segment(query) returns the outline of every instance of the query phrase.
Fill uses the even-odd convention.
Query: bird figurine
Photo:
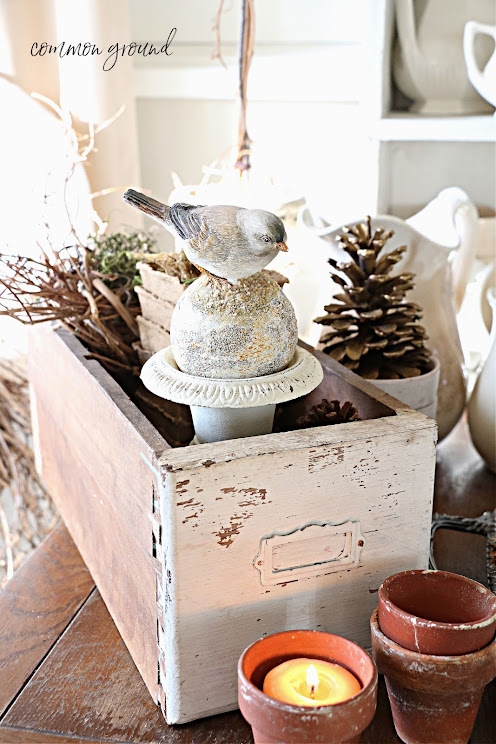
[[[248,209],[230,205],[198,206],[180,203],[169,206],[129,188],[124,195],[124,200],[159,222],[170,232],[184,241],[184,252],[189,260],[202,271],[224,279],[233,284],[262,270],[275,258],[279,251],[288,251],[285,241],[287,237],[283,222],[273,213],[259,209]]]

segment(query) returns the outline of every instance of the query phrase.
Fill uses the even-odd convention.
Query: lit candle
[[[266,675],[263,685],[263,692],[267,695],[283,702],[301,706],[320,706],[331,705],[345,701],[352,697],[361,690],[361,686],[356,677],[341,665],[317,659],[299,658],[289,660],[275,667]]]

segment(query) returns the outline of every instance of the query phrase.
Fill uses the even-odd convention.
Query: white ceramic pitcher
[[[429,336],[428,346],[440,361],[441,367],[439,382],[437,419],[440,440],[448,434],[458,421],[464,409],[466,392],[466,386],[463,369],[464,361],[456,320],[455,292],[461,301],[477,243],[477,211],[465,192],[455,187],[443,191],[420,212],[407,221],[388,215],[376,216],[372,221],[372,228],[382,227],[394,230],[395,234],[387,244],[387,250],[406,244],[408,249],[396,270],[415,273],[415,287],[408,295],[407,300],[418,302],[424,310],[422,322]],[[299,215],[299,225],[309,236],[308,247],[313,253],[308,258],[317,269],[320,282],[319,292],[314,292],[311,296],[319,299],[320,303],[313,316],[321,315],[323,307],[339,289],[325,270],[324,262],[330,256],[339,261],[350,259],[338,246],[336,239],[343,227],[315,225],[305,207]],[[453,267],[457,280],[453,282]],[[363,220],[351,220],[349,224]]]
[[[490,350],[476,383],[468,407],[468,422],[473,443],[481,456],[492,471],[496,473],[496,290],[492,289],[488,291],[488,299],[493,311],[493,321],[490,340]]]
[[[428,115],[449,115],[490,112],[489,107],[469,82],[464,60],[462,41],[465,23],[472,18],[490,24],[496,20],[494,0],[414,0],[397,0],[395,5],[398,40],[394,53],[393,75],[398,88],[414,101],[411,111]],[[478,64],[484,65],[488,60],[491,48],[486,38],[479,46],[477,53]]]
[[[491,57],[484,68],[481,71],[476,57],[475,48],[476,37],[479,35],[487,35],[493,38],[496,45],[496,25],[483,24],[476,21],[469,21],[465,26],[463,42],[463,46],[468,76],[473,86],[483,98],[496,107],[496,46]]]

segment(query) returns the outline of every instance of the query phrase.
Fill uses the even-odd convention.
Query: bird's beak
[[[285,242],[280,242],[276,244],[276,248],[281,251],[286,252],[288,251],[288,248]]]

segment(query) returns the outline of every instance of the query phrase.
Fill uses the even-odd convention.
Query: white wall
[[[365,36],[367,0],[255,0],[256,30],[256,43],[303,43],[355,42]],[[176,39],[178,44],[199,44],[209,45],[214,41],[213,22],[218,6],[218,0],[129,0],[131,23],[135,39],[157,40],[167,37],[170,27],[175,26],[179,30]],[[238,44],[239,26],[241,0],[225,0],[222,21],[222,41]]]
[[[390,175],[386,198],[391,213],[401,217],[408,217],[418,211],[444,188],[455,185],[464,189],[476,205],[481,215],[494,215],[496,186],[496,153],[495,144],[490,142],[473,142],[469,144],[456,142],[434,142],[388,142]]]
[[[311,190],[326,194],[332,209],[340,213],[342,202],[359,201],[359,174],[366,137],[359,106],[363,82],[363,42],[366,29],[365,0],[255,0],[256,24],[256,44],[249,84],[248,130],[253,142],[253,167],[262,169],[297,197]],[[226,152],[236,139],[237,38],[239,34],[240,0],[226,1],[222,22],[222,51],[228,70],[211,58],[214,47],[213,21],[218,0],[183,0],[179,3],[160,0],[129,0],[133,37],[137,42],[166,39],[172,26],[178,29],[168,58],[135,58],[135,76],[142,182],[157,198],[165,200],[172,189],[171,170],[176,171],[184,183],[196,183],[202,176],[201,168]]]
[[[253,142],[253,166],[282,183],[293,196],[306,195],[322,216],[339,223],[376,209],[407,217],[423,206],[444,187],[456,185],[466,189],[483,214],[494,211],[494,140],[462,144],[453,140],[474,138],[474,132],[462,132],[449,140],[440,121],[432,135],[424,129],[437,123],[415,120],[412,138],[423,142],[408,141],[402,122],[394,122],[400,141],[386,142],[379,155],[373,139],[382,137],[372,109],[381,107],[381,93],[371,73],[374,61],[365,42],[381,24],[384,3],[371,0],[255,0],[256,44],[249,84],[248,130]],[[133,58],[143,186],[165,201],[172,190],[171,169],[177,172],[184,184],[199,182],[203,167],[224,154],[236,139],[237,46],[241,0],[226,0],[221,26],[223,54],[228,70],[212,59],[214,41],[213,21],[219,0],[129,0],[132,33],[135,41],[165,41],[172,26],[178,27],[169,58]],[[380,120],[380,127],[392,125],[387,119]],[[460,118],[461,130],[467,128]]]

